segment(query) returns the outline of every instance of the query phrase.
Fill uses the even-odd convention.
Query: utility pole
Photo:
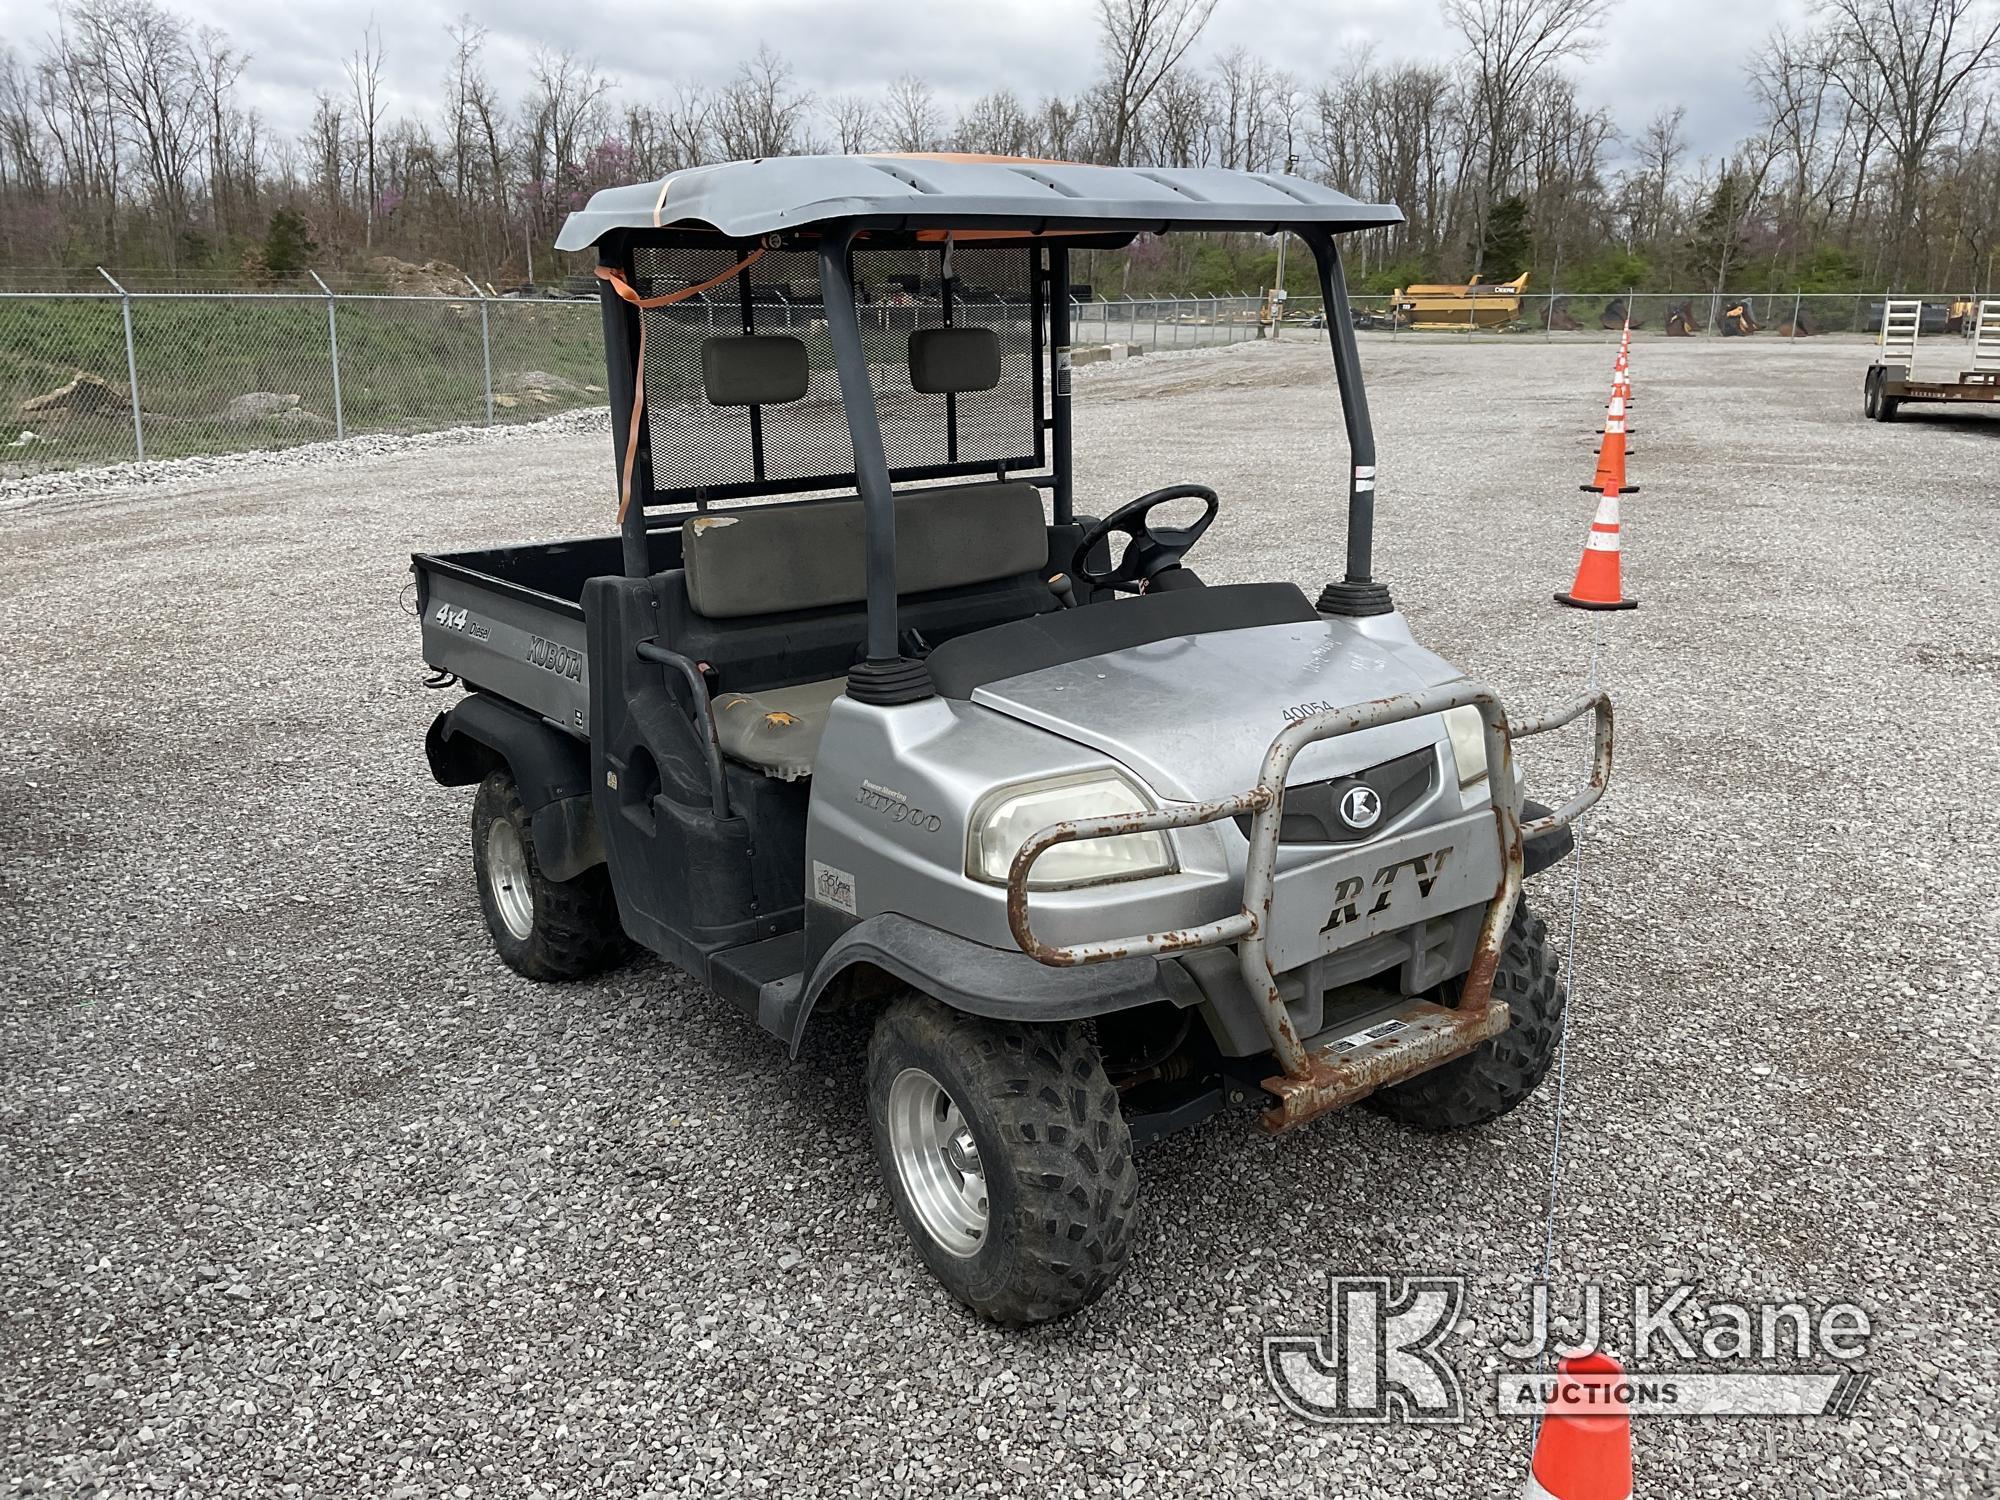
[[[1288,232],[1281,229],[1278,234],[1275,286],[1270,293],[1271,338],[1276,341],[1280,333],[1287,295],[1286,284],[1286,257]],[[1291,145],[1288,132],[1288,150],[1284,169],[1287,176],[1296,173],[1298,158]]]

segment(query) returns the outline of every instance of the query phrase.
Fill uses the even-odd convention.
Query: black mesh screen
[[[645,392],[654,490],[652,504],[685,503],[699,494],[736,494],[830,488],[852,483],[852,453],[821,296],[817,255],[771,252],[731,282],[685,302],[646,311]],[[890,471],[898,479],[1037,467],[1043,462],[1039,417],[1041,344],[1030,251],[962,250],[954,255],[948,308],[935,247],[856,252],[854,263],[858,317]],[[699,352],[705,337],[746,333],[788,334],[804,341],[811,380],[804,400],[749,409],[713,406],[705,398]],[[910,387],[907,358],[910,333],[947,323],[993,327],[1001,348],[1001,379],[993,390],[948,396],[919,394]],[[637,248],[632,279],[641,296],[654,296],[722,274],[742,257],[737,248]]]

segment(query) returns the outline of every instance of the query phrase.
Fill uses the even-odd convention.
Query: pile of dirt
[[[127,405],[125,396],[101,377],[87,372],[80,372],[65,385],[23,402],[19,409],[22,415],[66,413],[93,413],[115,408],[124,409]]]
[[[390,291],[401,294],[440,296],[468,296],[473,293],[465,274],[459,267],[441,260],[431,260],[418,265],[386,254],[369,257],[364,267],[369,275],[380,279]]]

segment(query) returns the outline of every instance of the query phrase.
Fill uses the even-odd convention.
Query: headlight
[[[968,840],[967,873],[975,879],[1005,885],[1013,861],[1023,844],[1037,831],[1059,822],[1112,814],[1151,811],[1157,806],[1141,788],[1117,773],[1096,772],[1013,785],[988,794],[974,810]],[[1030,889],[1064,889],[1173,873],[1178,869],[1163,832],[1143,832],[1065,843],[1051,848],[1036,861],[1028,884]]]
[[[1443,715],[1455,761],[1460,788],[1465,789],[1484,781],[1488,775],[1484,721],[1476,705],[1466,704],[1446,711]]]

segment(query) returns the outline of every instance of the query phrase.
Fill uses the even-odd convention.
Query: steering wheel
[[[1159,574],[1176,566],[1206,531],[1219,510],[1219,498],[1212,488],[1197,484],[1177,484],[1155,490],[1122,505],[1089,528],[1076,547],[1069,572],[1093,588],[1139,593]],[[1163,502],[1193,497],[1205,501],[1205,512],[1193,525],[1183,528],[1152,527],[1147,517]],[[1114,532],[1130,538],[1117,566],[1101,573],[1089,567],[1089,555]]]

